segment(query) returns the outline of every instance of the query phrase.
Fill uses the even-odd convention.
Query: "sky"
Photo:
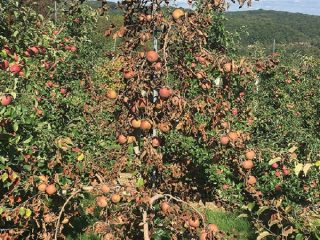
[[[237,4],[232,4],[229,10],[230,11],[238,11],[255,10],[259,9],[270,10],[284,11],[291,12],[296,12],[313,15],[319,15],[320,17],[320,0],[261,0],[257,1],[252,1],[252,6],[248,8],[246,4],[243,8],[239,10]],[[186,6],[186,0],[176,0],[177,4],[180,5]]]

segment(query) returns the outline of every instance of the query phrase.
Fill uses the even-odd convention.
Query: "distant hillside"
[[[292,13],[275,11],[257,10],[258,11],[235,12],[230,12],[226,13],[226,16],[229,21],[226,22],[226,27],[229,31],[234,32],[238,30],[244,25],[246,30],[250,35],[242,34],[241,33],[242,43],[248,45],[252,44],[258,41],[265,45],[271,45],[274,38],[277,44],[286,44],[303,46],[307,46],[313,48],[320,53],[320,16],[315,16],[297,13]]]
[[[320,16],[315,16],[297,13],[293,13],[267,10],[253,10],[255,11],[227,12],[225,15],[228,20],[226,23],[226,29],[231,32],[235,32],[244,29],[240,31],[241,41],[241,45],[244,47],[254,44],[258,42],[263,46],[270,50],[272,46],[273,41],[275,38],[277,50],[286,50],[289,52],[293,52],[298,51],[305,54],[320,56]],[[121,20],[121,10],[118,9],[116,3],[108,2],[108,5],[110,20],[119,24]],[[97,7],[101,6],[101,2],[95,2],[93,1],[88,3],[93,7]]]

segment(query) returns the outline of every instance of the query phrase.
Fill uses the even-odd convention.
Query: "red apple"
[[[164,87],[160,89],[159,93],[160,97],[165,99],[170,97],[172,93],[171,89],[167,88],[168,87]]]
[[[15,73],[13,74],[18,74],[21,70],[21,66],[18,64],[14,64],[10,66],[10,72]]]
[[[26,74],[22,71],[21,70],[18,74],[20,77],[24,77],[25,75]]]
[[[70,46],[70,51],[72,52],[76,52],[77,51],[77,47],[73,45]]]
[[[60,91],[61,94],[65,95],[67,93],[67,89],[63,88],[61,88]]]
[[[24,54],[26,57],[31,57],[32,53],[30,49],[29,49],[25,51]]]
[[[46,82],[46,86],[49,87],[53,87],[53,85],[54,85],[52,81],[50,81],[50,80]]]
[[[277,169],[279,167],[278,163],[273,163],[272,166],[273,169]]]
[[[35,55],[39,53],[39,51],[38,47],[34,46],[29,49],[35,54]]]
[[[0,67],[2,70],[6,70],[9,66],[9,62],[7,60],[3,60],[1,64],[0,62]]]
[[[290,171],[288,169],[284,169],[283,172],[284,175],[286,176],[290,174]]]
[[[1,104],[2,106],[6,106],[10,104],[11,103],[13,99],[11,95],[4,95],[6,96],[2,96],[1,99]]]
[[[281,172],[280,171],[276,171],[275,174],[276,177],[281,177]]]
[[[232,113],[235,117],[238,113],[238,109],[234,108],[233,110],[232,108]]]

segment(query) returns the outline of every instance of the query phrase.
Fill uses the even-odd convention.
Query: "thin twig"
[[[60,220],[66,206],[71,199],[80,192],[82,191],[80,189],[72,193],[63,205],[60,211],[56,224],[56,228],[55,233],[54,240],[57,240],[58,235],[60,226]]]
[[[145,209],[143,212],[143,228],[144,236],[144,240],[150,240],[149,234],[149,230],[147,220],[147,212]]]
[[[167,51],[166,53],[168,43],[168,39],[169,33],[171,29],[172,25],[170,24],[168,28],[168,30],[166,34],[164,39],[163,54],[164,60],[164,64],[166,71],[166,83],[168,86],[168,81],[169,73],[167,63]]]

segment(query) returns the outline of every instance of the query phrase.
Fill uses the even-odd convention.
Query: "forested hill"
[[[250,34],[246,36],[242,34],[243,41],[248,44],[252,44],[258,41],[264,44],[271,44],[274,38],[277,43],[288,43],[307,42],[312,44],[312,45],[320,47],[320,16],[315,16],[297,13],[282,12],[278,11],[256,10],[257,11],[233,12],[228,12],[226,15],[229,20],[226,24],[228,30],[234,31],[238,30],[242,26],[246,26],[246,31]]]
[[[285,50],[292,53],[297,51],[303,54],[316,56],[320,56],[320,16],[307,15],[307,14],[294,13],[266,10],[251,10],[253,11],[227,12],[225,15],[228,20],[226,23],[226,29],[231,32],[240,32],[241,39],[242,53],[247,54],[247,46],[258,43],[268,51],[272,51],[272,45],[275,38],[276,44],[276,51]],[[108,4],[109,12],[112,21],[121,21],[121,11],[117,8],[117,4],[110,2]],[[102,3],[94,2],[90,2],[90,6],[97,7]]]

